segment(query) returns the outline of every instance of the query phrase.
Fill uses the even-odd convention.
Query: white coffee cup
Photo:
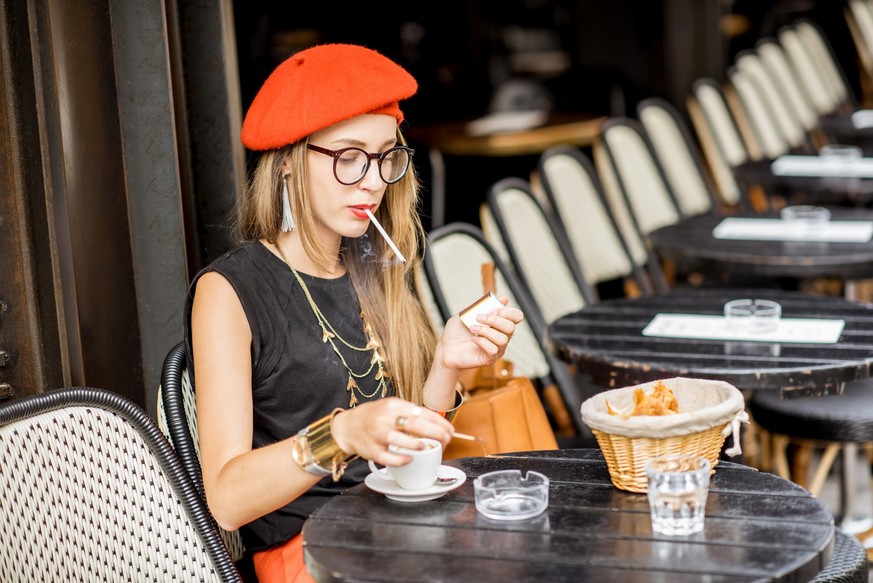
[[[413,459],[409,463],[402,466],[394,466],[379,469],[371,459],[368,463],[373,474],[381,479],[394,482],[401,488],[408,490],[422,490],[431,486],[435,483],[442,460],[442,444],[436,440],[425,438],[419,439],[427,445],[422,449],[418,450],[403,448],[396,448],[396,453],[409,456]]]

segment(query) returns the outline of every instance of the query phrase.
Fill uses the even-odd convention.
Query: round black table
[[[822,503],[794,483],[741,465],[721,461],[711,480],[704,531],[695,535],[672,537],[652,534],[647,497],[614,488],[599,450],[558,450],[452,460],[445,463],[462,469],[468,476],[466,483],[435,501],[413,504],[391,501],[361,484],[330,500],[312,515],[303,528],[305,565],[318,582],[341,581],[563,582],[732,582],[765,581],[808,582],[831,559],[834,533],[832,515]],[[515,522],[498,522],[480,516],[474,506],[473,477],[500,469],[534,470],[550,477],[550,498],[548,510],[537,518]]]
[[[845,280],[870,278],[873,273],[873,241],[862,243],[803,242],[716,239],[712,230],[726,217],[715,215],[701,215],[653,231],[648,238],[658,253],[671,259],[684,269],[706,269],[720,273],[734,273],[759,276],[804,278],[825,277],[838,277]],[[873,210],[830,208],[832,220],[873,220]],[[741,215],[762,218],[778,218],[778,215]]]
[[[724,380],[742,389],[781,389],[785,395],[839,393],[844,383],[869,377],[873,354],[873,306],[829,296],[818,296],[784,291],[701,288],[661,295],[604,301],[558,319],[548,328],[548,335],[553,349],[559,357],[588,371],[594,384],[603,387],[621,387],[664,378],[679,376]],[[750,298],[773,299],[781,304],[784,318],[832,318],[846,320],[839,342],[832,344],[770,343],[668,338],[643,336],[642,331],[657,313],[676,313],[722,315],[725,302],[733,299]]]
[[[759,185],[769,193],[777,193],[784,196],[794,204],[837,204],[846,203],[862,205],[873,200],[873,178],[840,177],[788,176],[774,174],[771,169],[772,160],[758,160],[746,162],[732,169],[738,181],[745,185]]]

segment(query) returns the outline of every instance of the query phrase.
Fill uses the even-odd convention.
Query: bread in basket
[[[733,433],[733,446],[725,451],[729,455],[739,455],[739,423],[748,421],[743,395],[736,387],[721,381],[676,377],[602,392],[586,400],[581,407],[581,415],[584,423],[591,428],[604,455],[613,484],[620,489],[636,492],[646,492],[647,484],[645,465],[648,460],[656,456],[682,453],[705,456],[715,469],[726,435]],[[607,413],[606,400],[616,409],[624,409],[633,404],[635,390],[641,387],[646,394],[651,393],[658,382],[663,382],[675,395],[679,403],[679,413],[670,415],[621,417]]]

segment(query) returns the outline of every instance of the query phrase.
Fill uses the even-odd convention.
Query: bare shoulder
[[[242,343],[246,344],[251,341],[251,333],[245,313],[236,292],[231,284],[224,276],[217,272],[207,272],[200,277],[196,285],[191,318],[195,341],[199,331],[205,336],[231,337]]]

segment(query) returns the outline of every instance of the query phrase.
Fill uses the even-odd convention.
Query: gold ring
[[[395,426],[398,430],[402,430],[405,428],[407,421],[407,417],[405,416],[398,416],[395,422]]]

